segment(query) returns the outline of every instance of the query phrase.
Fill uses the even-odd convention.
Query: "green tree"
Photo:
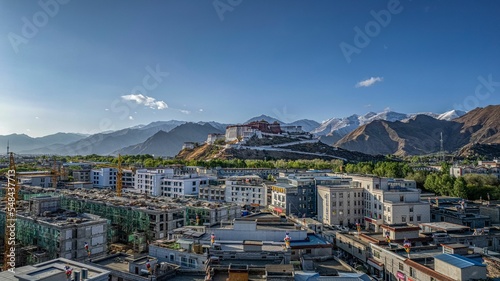
[[[458,177],[455,181],[454,183],[452,195],[456,197],[464,198],[468,198],[467,190],[467,186],[466,182],[463,177]]]

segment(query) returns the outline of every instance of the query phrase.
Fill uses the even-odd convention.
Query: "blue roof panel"
[[[487,265],[481,264],[483,263],[455,254],[441,254],[434,257],[437,259],[454,266],[460,268],[465,268],[473,266],[480,266],[484,267]]]

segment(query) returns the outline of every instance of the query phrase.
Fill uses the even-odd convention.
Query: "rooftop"
[[[431,222],[429,223],[421,223],[420,226],[425,228],[426,227],[431,229],[434,231],[436,230],[448,232],[453,231],[465,231],[470,229],[469,227],[456,224],[447,222]]]
[[[482,263],[462,256],[455,254],[441,254],[434,257],[437,260],[439,260],[451,265],[462,269],[465,268],[473,266],[478,266],[485,267],[486,265]]]
[[[46,188],[27,186],[23,186],[21,192],[25,194],[35,194],[39,195],[48,194],[53,194],[67,198],[76,198],[84,201],[88,203],[100,203],[108,205],[121,206],[130,209],[156,210],[160,211],[169,210],[181,210],[185,208],[213,209],[231,206],[236,206],[236,204],[226,203],[218,203],[201,200],[194,200],[191,198],[179,198],[157,197],[147,197],[143,194],[133,193],[124,193],[121,197],[117,197],[115,192],[109,190],[93,189],[62,189]]]
[[[328,246],[332,247],[334,246],[322,238],[314,234],[308,234],[306,240],[301,240],[297,241],[291,240],[290,245],[293,248],[297,247],[301,247],[320,246]]]
[[[109,271],[102,269],[86,264],[62,258],[58,258],[50,261],[45,262],[32,266],[26,266],[20,267],[15,269],[15,273],[8,271],[0,272],[0,280],[5,281],[34,280],[38,280],[42,278],[48,278],[52,277],[55,278],[55,275],[59,275],[65,272],[65,266],[69,266],[73,271],[73,275],[75,271],[82,271],[82,269],[88,269],[88,278],[101,277],[109,275]]]

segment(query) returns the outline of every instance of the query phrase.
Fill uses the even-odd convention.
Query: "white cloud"
[[[38,115],[36,118],[35,116],[35,119],[39,119]]]
[[[147,96],[145,96],[141,94],[129,94],[131,95],[127,95],[121,96],[122,99],[128,101],[133,101],[137,103],[137,104],[141,104],[150,108],[160,110],[169,108],[168,107],[168,105],[163,101],[155,100],[157,99]]]
[[[358,82],[355,87],[357,88],[362,87],[369,87],[376,83],[377,82],[381,82],[383,81],[383,77],[371,77],[371,78]]]
[[[199,112],[203,112],[203,109],[199,109]]]
[[[129,116],[128,118],[129,120],[133,120],[135,119],[131,116]]]
[[[188,110],[181,110],[183,109],[179,110],[181,113],[185,114],[189,114],[192,113]]]
[[[109,111],[109,109],[107,108],[105,108],[105,111]]]

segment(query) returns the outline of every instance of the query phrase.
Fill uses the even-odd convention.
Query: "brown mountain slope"
[[[401,156],[408,155],[420,155],[438,152],[440,149],[441,132],[443,137],[443,146],[445,151],[452,152],[456,152],[465,146],[475,143],[500,143],[500,105],[497,105],[484,108],[478,108],[453,121],[438,120],[428,116],[420,115],[406,122],[401,122],[375,121],[358,128],[334,144],[345,149],[358,151],[370,154],[392,154]]]
[[[462,126],[458,123],[448,121],[438,120],[428,116],[423,115],[419,115],[407,122],[390,122],[381,120],[375,121],[360,127],[343,138],[338,142],[335,145],[345,149],[357,151],[370,154],[392,154],[401,156],[406,155],[416,155],[432,153],[440,150],[440,138],[442,132],[444,143],[444,149],[448,151],[454,151],[468,143],[468,138],[460,133]]]
[[[463,123],[462,132],[472,132],[470,143],[500,143],[500,105],[491,105],[484,108],[477,108],[469,112],[465,115],[453,121]]]

